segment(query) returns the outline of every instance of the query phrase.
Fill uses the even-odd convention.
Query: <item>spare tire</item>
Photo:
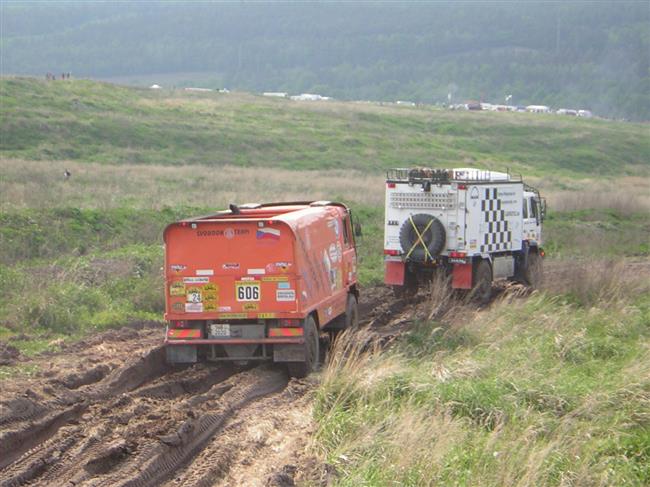
[[[437,218],[432,215],[426,214],[417,214],[411,217],[413,225],[409,219],[405,221],[400,229],[400,244],[403,251],[407,254],[411,251],[409,259],[418,262],[425,262],[428,258],[427,252],[418,238],[418,234],[413,227],[414,224],[423,240],[429,255],[433,257],[437,256],[443,250],[446,240],[446,234],[444,226]]]

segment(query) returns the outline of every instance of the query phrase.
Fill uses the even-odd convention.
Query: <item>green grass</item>
[[[508,168],[536,176],[648,174],[650,167],[650,142],[647,125],[512,113],[474,113],[450,112],[427,107],[410,108],[342,103],[301,103],[242,94],[190,93],[179,91],[152,91],[87,81],[47,82],[32,79],[0,78],[0,128],[3,134],[0,149],[5,157],[44,160],[60,159],[117,164],[141,163],[178,165],[199,164],[214,167],[229,165],[249,167],[262,166],[301,169],[355,168],[374,171],[384,168],[423,164],[441,166],[474,165],[499,169]]]
[[[650,301],[645,290],[591,309],[567,303],[563,298],[539,294],[525,301],[503,302],[476,318],[452,325],[422,322],[388,352],[348,353],[348,361],[334,361],[316,398],[315,416],[319,423],[317,442],[328,462],[335,465],[340,475],[338,485],[566,485],[646,485],[650,480],[650,450],[648,446],[650,394],[649,356],[650,336]]]
[[[210,212],[211,208],[165,208],[160,211],[119,207],[110,209],[53,208],[49,209],[19,209],[0,213],[0,339],[28,331],[30,339],[17,342],[21,352],[29,355],[47,349],[50,343],[65,336],[79,337],[87,333],[139,320],[161,320],[164,309],[162,281],[162,231],[166,225],[180,218]],[[625,255],[649,255],[647,243],[650,238],[650,222],[646,213],[627,216],[611,211],[594,210],[550,214],[545,228],[547,248],[551,257],[573,258],[586,256],[604,258]],[[373,206],[353,205],[354,220],[361,223],[363,235],[357,239],[359,258],[359,280],[365,287],[383,282],[383,208]],[[586,239],[584,227],[592,230]]]
[[[604,210],[587,210],[560,212],[550,212],[548,218],[544,223],[545,248],[550,255],[556,257],[595,256],[605,257],[636,256],[650,256],[650,212],[636,212],[628,214],[612,209]]]
[[[61,337],[80,337],[88,333],[140,320],[161,320],[164,311],[162,231],[166,225],[180,218],[209,213],[210,208],[169,208],[159,211],[121,207],[107,210],[70,208],[28,209],[0,212],[0,340],[27,333],[16,345],[24,354],[31,355],[49,348]],[[360,277],[364,285],[382,281],[382,212],[380,208],[360,207],[354,216],[362,225],[364,236],[358,239]]]

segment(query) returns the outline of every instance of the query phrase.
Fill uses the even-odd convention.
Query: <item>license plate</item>
[[[230,337],[230,324],[210,324],[210,335],[214,337]]]

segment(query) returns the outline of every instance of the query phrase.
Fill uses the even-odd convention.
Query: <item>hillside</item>
[[[0,78],[0,411],[0,482],[10,485],[126,485],[157,486],[418,485],[537,486],[650,485],[650,461],[650,152],[647,125],[513,113],[465,113],[422,107],[334,102],[300,103],[238,93],[224,94],[126,88],[104,83]],[[290,380],[284,367],[263,364],[240,368],[218,363],[173,368],[165,364],[162,346],[164,299],[162,230],[173,220],[225,208],[230,202],[331,199],[348,203],[364,234],[357,239],[361,326],[355,333],[343,333],[328,350],[323,368],[305,379]],[[549,201],[544,225],[545,283],[534,292],[514,283],[496,283],[492,302],[481,307],[446,291],[440,282],[411,299],[399,299],[383,284],[384,167],[414,164],[471,165],[519,170]]]
[[[78,77],[147,79],[151,74],[166,75],[172,84],[197,85],[254,91],[316,92],[342,99],[393,101],[399,99],[430,103],[446,102],[450,92],[455,101],[480,98],[499,103],[510,93],[516,105],[541,104],[593,109],[598,115],[639,120],[650,120],[650,34],[650,12],[646,2],[451,2],[389,3],[188,3],[148,2],[144,4],[59,2],[55,5],[11,0],[2,2],[2,73],[33,75],[70,71]]]
[[[238,93],[231,94],[186,92],[181,90],[146,90],[87,81],[41,81],[17,78],[2,78],[0,82],[0,147],[3,157],[43,160],[70,160],[116,164],[153,164],[257,167],[261,166],[294,169],[356,169],[377,172],[384,168],[423,164],[443,166],[474,165],[547,177],[551,176],[646,175],[650,169],[650,142],[647,125],[572,118],[537,114],[452,112],[425,106],[420,107],[332,102],[296,102]]]

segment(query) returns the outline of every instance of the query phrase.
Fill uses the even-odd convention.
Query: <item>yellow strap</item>
[[[408,259],[419,243],[423,246],[425,253],[425,263],[426,261],[427,255],[432,262],[434,260],[429,251],[424,241],[422,236],[429,228],[433,222],[432,218],[421,233],[419,232],[414,222],[413,221],[412,216],[409,216],[409,220],[418,237],[416,241],[408,252],[405,258]]]

